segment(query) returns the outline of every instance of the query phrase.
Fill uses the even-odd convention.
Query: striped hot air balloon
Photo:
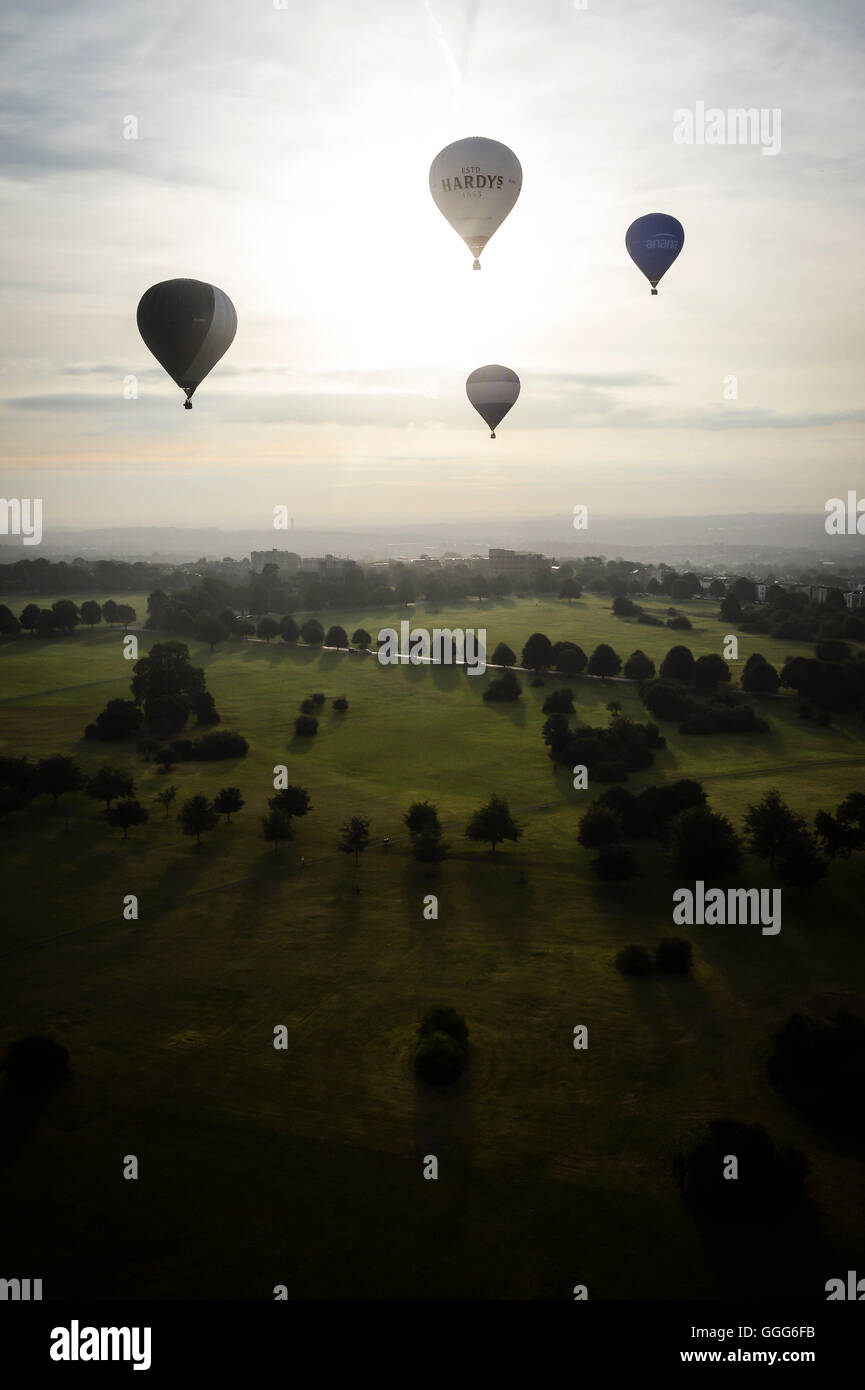
[[[520,393],[520,380],[514,371],[499,365],[490,365],[479,368],[470,374],[465,384],[468,399],[491,429],[491,438],[495,439],[495,429],[516,401]]]
[[[224,292],[215,286],[192,279],[180,278],[161,282],[149,288],[141,298],[137,311],[138,328],[147,347],[161,365],[186,394],[185,409],[191,409],[191,398],[197,387],[225,353],[233,341],[237,327],[237,316],[232,302]]]

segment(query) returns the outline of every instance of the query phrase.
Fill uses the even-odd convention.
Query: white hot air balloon
[[[491,438],[495,439],[495,429],[516,401],[520,393],[520,382],[517,374],[510,369],[499,365],[489,365],[477,369],[468,376],[466,383],[466,392],[470,402],[491,429]]]
[[[475,258],[474,269],[480,270],[480,253],[514,206],[521,191],[522,170],[518,159],[508,147],[496,141],[480,137],[472,137],[455,142],[443,149],[432,162],[429,176],[431,193],[438,208],[468,246]]]

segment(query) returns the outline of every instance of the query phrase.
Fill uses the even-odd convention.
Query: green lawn
[[[794,1007],[862,1009],[861,861],[834,866],[829,885],[804,896],[785,889],[783,932],[771,939],[754,928],[694,928],[695,978],[628,982],[610,967],[617,949],[669,935],[673,883],[658,844],[641,848],[645,876],[629,887],[599,885],[575,837],[579,816],[598,790],[580,793],[550,763],[540,737],[544,689],[526,687],[518,706],[484,705],[486,678],[274,643],[189,644],[228,727],[249,738],[249,755],[225,764],[183,764],[166,776],[138,759],[132,747],[83,741],[80,734],[109,697],[127,695],[132,663],[123,659],[121,633],[101,630],[0,644],[0,753],[72,753],[88,771],[107,760],[131,767],[152,820],[123,841],[85,796],[39,802],[4,825],[0,1046],[27,1031],[56,1028],[71,1049],[74,1079],[30,1129],[8,1111],[3,1165],[6,1266],[46,1278],[45,1296],[268,1297],[279,1282],[295,1297],[569,1298],[574,1283],[587,1283],[590,1298],[706,1297],[727,1292],[816,1296],[865,1239],[863,1165],[802,1120],[769,1087],[763,1065],[772,1032]],[[771,1253],[757,1233],[735,1249],[705,1243],[670,1183],[670,1159],[679,1133],[719,1114],[760,1123],[808,1155],[819,1223]],[[807,816],[862,786],[862,724],[842,719],[826,730],[797,720],[794,701],[765,700],[770,735],[687,739],[665,725],[669,746],[633,785],[687,774],[703,778],[713,806],[740,823],[744,806],[774,784]],[[718,652],[724,631],[711,604],[678,604],[696,624],[685,634],[621,623],[599,599],[319,615],[347,626],[476,626],[518,650],[531,632],[660,657],[675,643]],[[441,998],[461,1008],[471,1028],[470,1069],[453,1093],[433,1095],[416,1086],[410,1068],[412,1034],[423,1007]],[[168,781],[185,797],[237,784],[248,805],[196,847],[152,800]],[[260,821],[278,764],[311,792],[313,810],[278,854],[261,839]],[[408,856],[401,813],[417,797],[437,803],[454,855],[431,879]],[[493,791],[507,797],[525,829],[496,865],[461,834],[470,813]],[[601,723],[613,694],[636,719],[644,709],[629,685],[572,680],[579,716]],[[298,701],[314,690],[349,698],[347,715],[325,711],[316,740],[293,739]],[[375,840],[356,869],[335,847],[341,820],[368,816]],[[802,645],[741,637],[741,659],[754,647],[777,664]],[[765,864],[749,861],[741,882],[769,886]],[[139,1155],[141,1180],[122,1181],[123,1155]],[[439,1155],[440,1181],[422,1180],[423,1155]],[[571,1047],[575,1024],[588,1025],[589,1051]],[[122,920],[125,895],[139,897],[139,921]],[[290,1051],[273,1050],[275,1025],[289,1027]],[[439,896],[439,921],[423,919],[426,894]]]

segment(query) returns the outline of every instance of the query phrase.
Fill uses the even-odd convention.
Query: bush
[[[640,695],[646,707],[656,718],[668,720],[680,720],[686,718],[693,710],[693,703],[683,686],[673,681],[659,678],[644,682],[640,687]]]
[[[661,941],[656,948],[654,959],[655,966],[659,969],[668,973],[681,974],[690,972],[692,965],[692,947],[689,941],[681,937],[670,937]]]
[[[301,714],[294,720],[295,735],[298,737],[313,737],[317,734],[318,728],[318,720],[314,716],[306,714]]]
[[[119,698],[108,701],[104,710],[100,712],[94,724],[88,725],[84,736],[110,741],[130,738],[139,732],[143,719],[141,712],[133,702]]]
[[[426,1011],[421,1020],[419,1028],[419,1037],[436,1032],[445,1033],[455,1040],[465,1052],[468,1044],[469,1030],[463,1017],[452,1006],[436,1005]]]
[[[625,662],[623,673],[627,679],[638,681],[650,679],[655,675],[655,663],[637,648]]]
[[[326,696],[322,693],[318,692],[312,694],[310,698],[314,707],[320,708],[323,707],[326,702]]]
[[[615,968],[624,974],[639,976],[648,975],[652,969],[651,959],[647,951],[641,946],[632,945],[619,952],[615,959]]]
[[[457,1080],[464,1070],[466,1059],[465,1052],[450,1034],[439,1031],[424,1034],[418,1042],[415,1052],[414,1061],[415,1070],[420,1079],[430,1085],[443,1085],[450,1084]]]
[[[682,630],[690,630],[693,626],[689,618],[684,615],[678,615],[667,620],[666,625],[669,629]]]
[[[576,644],[569,642],[559,642],[553,648],[553,658],[556,670],[561,674],[570,675],[577,675],[586,667],[588,658],[585,652]]]
[[[545,700],[541,709],[544,714],[567,714],[574,713],[573,692],[568,686],[553,691]]]
[[[183,697],[171,694],[163,694],[145,702],[145,715],[148,725],[159,738],[166,738],[180,732],[187,722],[190,711],[189,702]]]
[[[522,693],[522,687],[512,671],[506,670],[499,676],[492,679],[485,690],[482,699],[487,702],[511,702],[520,698]]]
[[[341,713],[347,711],[349,703],[343,695],[335,698],[332,702],[332,708],[336,711]]]
[[[37,1035],[32,1035],[16,1041],[10,1045],[2,1066],[6,1073],[10,1086],[21,1093],[31,1093],[59,1086],[67,1078],[69,1054],[66,1048],[51,1038]]]
[[[220,729],[208,733],[192,741],[192,758],[196,760],[214,761],[243,756],[248,752],[249,746],[248,741],[240,734],[232,731]]]
[[[310,715],[314,713],[315,707],[313,701],[309,698],[304,698],[300,704],[300,709],[302,713]]]
[[[767,722],[756,715],[752,707],[742,703],[729,708],[725,703],[712,700],[706,708],[696,710],[679,725],[678,733],[689,735],[704,735],[716,733],[769,733],[769,726]]]

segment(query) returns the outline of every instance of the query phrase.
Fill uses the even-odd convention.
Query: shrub
[[[248,752],[249,746],[248,741],[240,734],[232,731],[220,729],[208,733],[192,741],[192,759],[206,761],[214,761],[243,756]]]
[[[414,1062],[415,1071],[422,1081],[434,1085],[444,1085],[452,1083],[459,1078],[465,1067],[466,1057],[463,1050],[453,1037],[446,1033],[438,1031],[425,1034],[419,1040],[415,1051]]]
[[[544,714],[567,714],[574,713],[573,692],[568,686],[553,691],[545,700],[541,709]]]
[[[300,704],[300,709],[303,714],[313,714],[315,707],[313,701],[309,698],[304,698]]]
[[[335,698],[332,702],[332,706],[334,710],[341,713],[347,711],[349,704],[348,700],[343,696]]]
[[[85,736],[98,738],[104,740],[121,740],[137,735],[143,721],[142,713],[132,701],[117,698],[108,701],[104,710],[100,712],[94,724],[86,726]]]
[[[295,735],[298,737],[313,737],[317,734],[318,728],[318,720],[314,716],[306,714],[301,714],[294,720]]]
[[[681,974],[690,972],[692,965],[692,947],[689,941],[681,937],[670,937],[662,940],[656,948],[654,959],[655,966],[659,969],[668,973]]]
[[[467,1047],[469,1032],[467,1025],[463,1017],[453,1007],[444,1005],[434,1005],[424,1013],[418,1030],[421,1037],[434,1032],[445,1033],[455,1040],[464,1051]]]
[[[522,687],[512,671],[506,670],[500,676],[492,678],[483,694],[483,700],[489,702],[511,702],[520,698],[522,693]]]
[[[615,959],[615,968],[624,974],[639,976],[644,976],[650,973],[652,969],[652,961],[647,951],[642,946],[632,945],[619,952]]]
[[[312,694],[310,698],[314,707],[321,708],[326,702],[326,696],[322,693],[318,692]]]
[[[646,707],[656,718],[668,720],[680,720],[685,718],[692,712],[693,704],[684,687],[677,683],[669,680],[659,678],[644,682],[640,688],[640,695]]]
[[[693,626],[689,618],[685,615],[678,615],[667,620],[666,625],[669,629],[682,630],[690,630]]]

